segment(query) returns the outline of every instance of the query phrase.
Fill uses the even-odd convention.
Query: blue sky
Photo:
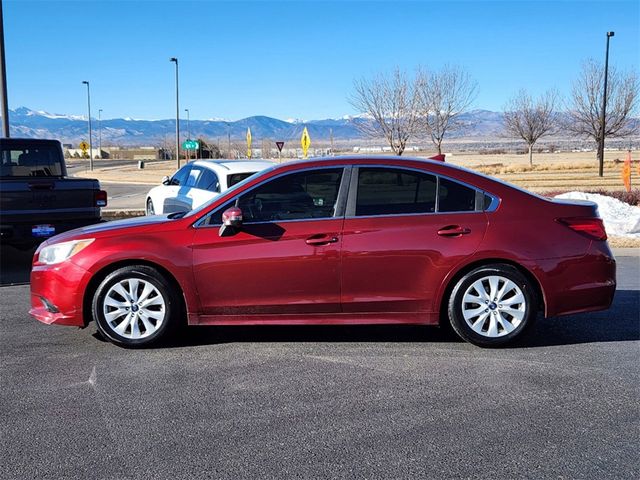
[[[234,120],[253,115],[266,115],[279,118],[320,119],[355,113],[347,99],[355,79],[399,67],[411,72],[419,65],[439,67],[446,63],[462,65],[480,84],[476,107],[499,111],[511,94],[523,87],[535,94],[552,87],[567,94],[584,58],[603,59],[606,30],[616,31],[611,43],[610,63],[622,69],[640,69],[640,1],[473,1],[382,1],[378,2],[348,1],[223,2],[215,1],[64,1],[4,0],[5,38],[10,109],[23,106],[54,113],[85,114],[86,94],[82,79],[91,81],[92,113],[102,108],[104,118],[128,117],[146,119],[174,118],[175,114],[173,55],[180,59],[181,111],[189,107],[192,119],[223,118]]]

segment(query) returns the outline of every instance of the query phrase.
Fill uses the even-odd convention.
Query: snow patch
[[[586,200],[591,201],[597,204],[599,213],[602,218],[606,228],[607,234],[624,237],[640,239],[640,207],[629,205],[619,200],[608,196],[574,191],[555,196],[556,198],[563,199]]]

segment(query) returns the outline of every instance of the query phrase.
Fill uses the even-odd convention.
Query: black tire
[[[152,267],[141,265],[134,265],[121,268],[109,274],[99,285],[93,295],[92,308],[92,314],[100,334],[113,343],[121,346],[133,348],[151,346],[167,338],[180,322],[180,317],[183,313],[182,303],[179,295],[163,275]],[[135,297],[142,299],[148,284],[151,292],[146,300],[151,300],[154,304],[143,308],[143,302],[133,301],[119,294],[115,289],[121,287],[128,293],[133,289],[137,284]],[[116,310],[120,311],[124,308],[116,308],[105,303],[109,294],[108,302],[116,301],[128,306],[124,317],[117,317],[109,322],[105,315],[105,310],[112,309],[108,314],[118,315]],[[115,330],[120,327],[119,319],[130,324],[121,333]],[[142,319],[143,311],[146,312],[144,320]],[[136,339],[136,332],[141,335]],[[147,324],[153,328],[147,329]]]
[[[480,347],[496,347],[506,345],[522,335],[535,321],[537,313],[537,301],[535,291],[527,278],[513,266],[504,264],[495,264],[477,268],[466,274],[456,282],[448,301],[448,317],[453,330],[464,340]],[[503,297],[489,298],[492,291],[491,282],[497,285],[494,290],[499,294],[504,285]],[[482,298],[482,302],[464,302],[466,293],[471,295],[465,299]],[[476,311],[480,311],[479,316],[474,316]],[[522,303],[516,303],[522,298]],[[496,278],[501,279],[496,283]],[[484,292],[479,291],[484,287]]]
[[[146,204],[146,215],[155,215],[155,211],[152,199],[150,198],[148,198]]]

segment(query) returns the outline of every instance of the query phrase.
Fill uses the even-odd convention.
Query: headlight
[[[92,243],[95,239],[84,239],[80,240],[77,240],[54,244],[47,246],[40,251],[37,262],[50,265],[59,263],[65,261],[85,248]]]

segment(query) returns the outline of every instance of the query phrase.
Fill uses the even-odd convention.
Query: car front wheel
[[[152,199],[150,198],[148,198],[146,204],[146,214],[149,215],[155,215],[155,211]]]
[[[115,344],[128,347],[140,347],[150,345],[165,337],[177,322],[173,317],[181,313],[180,303],[176,294],[163,275],[153,268],[140,265],[123,267],[109,274],[96,289],[93,299],[92,312],[100,333]]]
[[[454,287],[449,300],[448,314],[452,327],[461,338],[476,345],[486,347],[495,347],[509,343],[519,336],[533,324],[537,313],[536,296],[528,279],[514,267],[504,264],[497,264],[477,268],[463,276]]]

